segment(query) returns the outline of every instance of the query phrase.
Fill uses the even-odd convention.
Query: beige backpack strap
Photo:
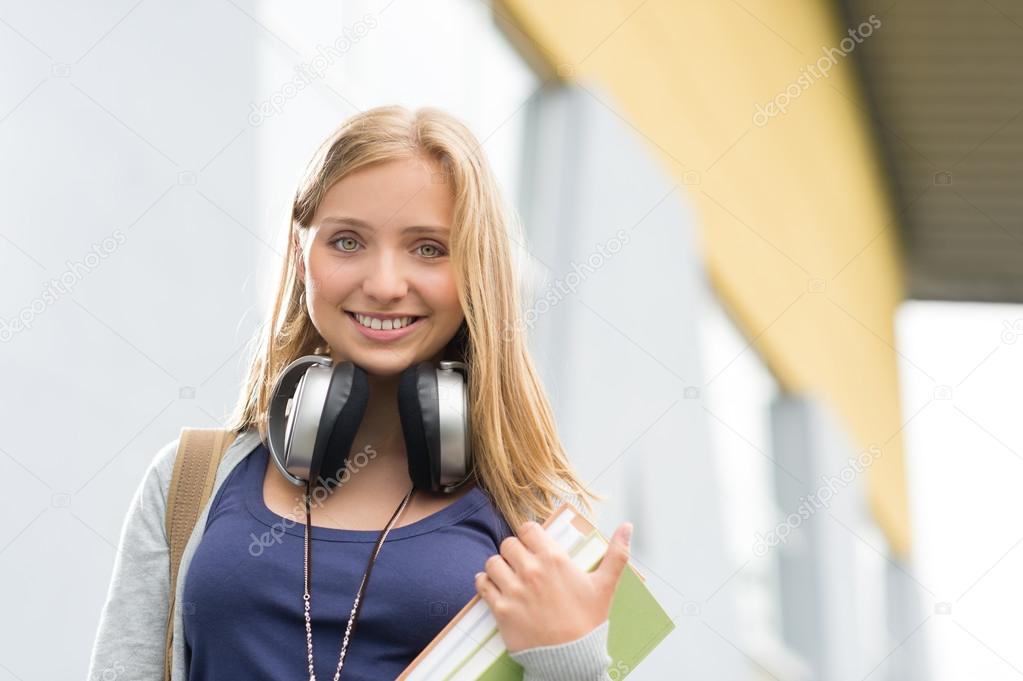
[[[171,673],[174,613],[178,572],[182,554],[202,510],[210,497],[221,458],[237,434],[226,429],[206,428],[183,428],[180,435],[172,477],[168,493],[165,521],[170,553],[170,586],[166,630],[165,681],[170,681]]]

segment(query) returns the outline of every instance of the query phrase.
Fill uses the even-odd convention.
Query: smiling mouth
[[[357,314],[348,310],[344,310],[345,314],[351,318],[355,323],[368,330],[379,331],[402,331],[415,324],[425,317],[422,316],[415,316],[411,315],[390,320],[381,320],[379,319]],[[400,326],[389,328],[388,327],[396,322],[402,325]],[[363,321],[373,319],[372,323],[368,324]],[[363,320],[358,319],[361,316]]]

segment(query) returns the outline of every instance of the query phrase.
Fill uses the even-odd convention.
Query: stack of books
[[[521,681],[524,669],[510,658],[494,617],[485,602],[478,595],[473,597],[424,650],[416,657],[399,677],[399,681]],[[609,619],[608,652],[612,659],[609,673],[612,679],[623,679],[676,627],[645,584],[645,579],[629,562],[624,570],[614,595]],[[570,555],[573,563],[586,572],[596,569],[610,544],[592,524],[570,504],[562,504],[544,525],[545,530]]]

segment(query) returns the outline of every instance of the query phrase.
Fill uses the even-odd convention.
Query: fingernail
[[[626,545],[629,546],[631,545],[631,540],[633,532],[633,527],[632,523],[627,523],[624,532],[624,537]]]

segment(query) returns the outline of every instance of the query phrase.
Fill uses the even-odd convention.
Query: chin
[[[387,350],[379,350],[359,354],[354,357],[350,357],[350,360],[363,369],[370,378],[397,378],[407,368],[423,360],[416,360],[414,355],[409,355],[407,359],[402,356],[394,354]]]
[[[372,365],[359,365],[366,371],[367,375],[370,380],[377,379],[397,379],[407,366],[393,367],[389,366],[385,367],[379,367]]]

